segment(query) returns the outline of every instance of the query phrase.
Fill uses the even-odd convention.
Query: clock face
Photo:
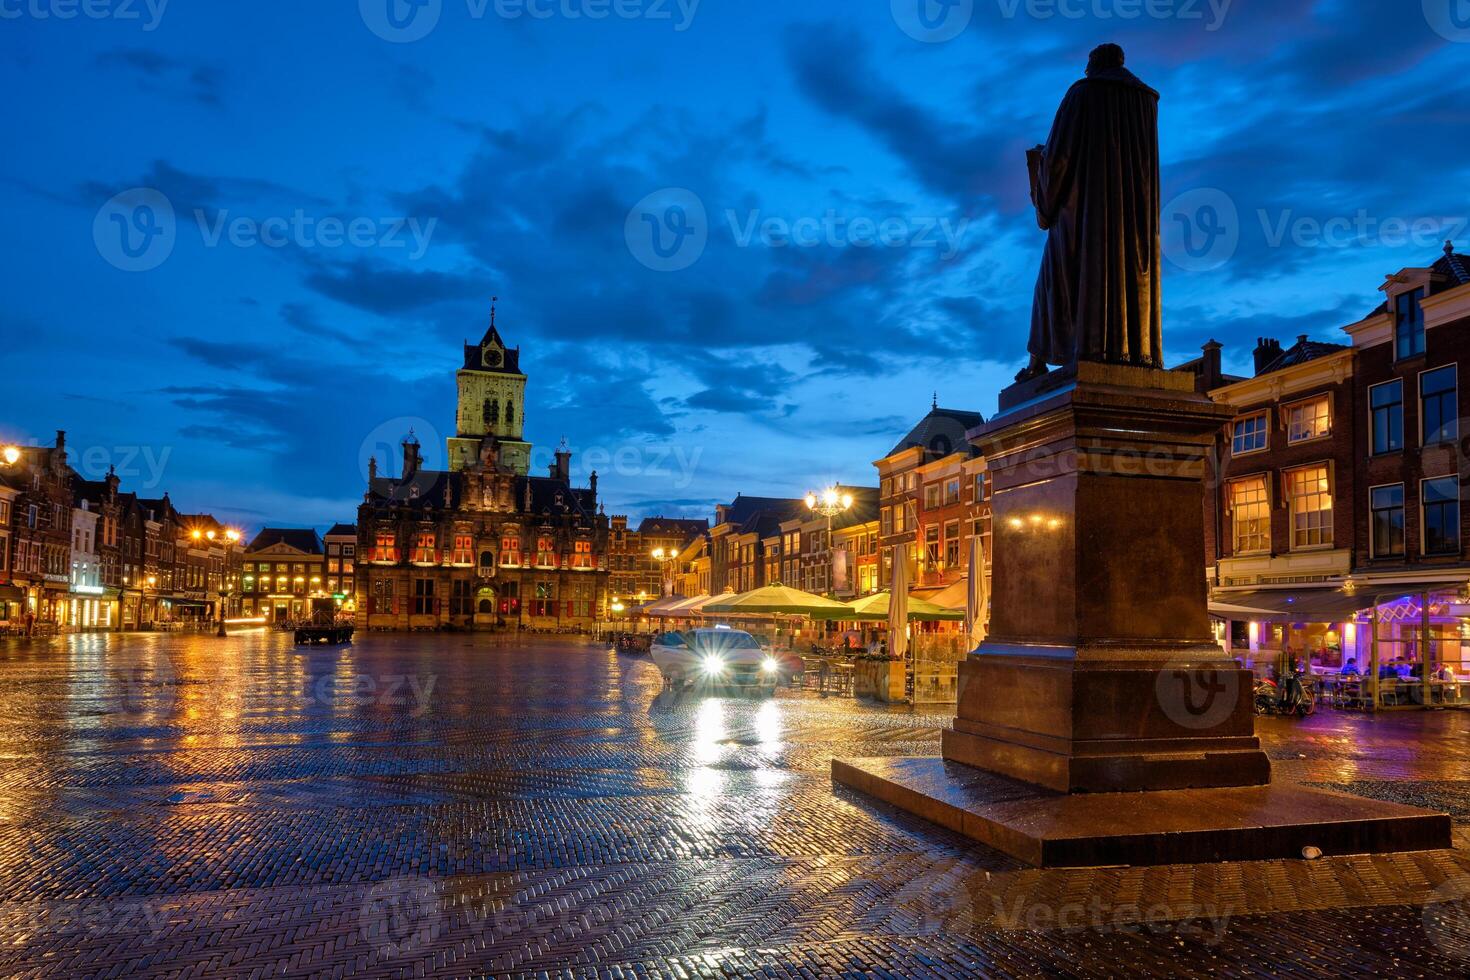
[[[503,356],[500,350],[492,348],[486,348],[483,352],[483,364],[488,367],[498,367],[502,364]]]

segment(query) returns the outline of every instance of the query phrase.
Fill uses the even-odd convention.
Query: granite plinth
[[[1060,793],[935,757],[833,759],[834,781],[1039,867],[1081,867],[1172,864],[1301,857],[1304,847],[1316,847],[1325,855],[1431,850],[1451,847],[1451,819],[1445,814],[1286,783],[1241,787],[1094,794]]]

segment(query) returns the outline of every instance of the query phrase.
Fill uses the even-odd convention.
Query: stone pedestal
[[[1269,763],[1254,734],[1251,679],[1213,640],[1208,620],[1204,538],[1207,455],[1232,412],[1195,393],[1190,374],[1084,363],[1073,374],[1051,374],[1002,393],[1000,414],[971,435],[986,455],[993,484],[992,612],[989,637],[961,666],[957,719],[942,737],[943,759],[833,760],[833,779],[1038,865],[1206,861],[1289,856],[1311,846],[1329,854],[1449,847],[1448,816],[1295,786],[1271,786]]]
[[[944,757],[1064,792],[1169,789],[1263,784],[1269,780],[1269,764],[1254,736],[1251,679],[1213,640],[1207,616],[1203,485],[1210,449],[1232,411],[1194,392],[1193,376],[1181,373],[1084,363],[1060,390],[1008,390],[1003,412],[973,435],[985,455],[993,483],[993,610],[989,638],[961,667],[958,719],[943,741]]]

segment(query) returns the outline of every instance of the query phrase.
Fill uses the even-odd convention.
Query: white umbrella
[[[895,657],[901,657],[907,652],[908,644],[907,628],[908,622],[908,571],[905,554],[906,546],[899,545],[893,548],[891,591],[888,622],[889,626],[889,655]]]
[[[986,634],[986,610],[989,594],[985,573],[982,540],[978,534],[971,538],[969,561],[966,613],[966,629],[971,638],[977,645],[985,640]]]

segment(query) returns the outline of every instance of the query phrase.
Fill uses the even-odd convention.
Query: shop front
[[[1331,706],[1372,710],[1414,707],[1458,707],[1470,705],[1470,606],[1462,582],[1362,582],[1350,587],[1312,588],[1217,592],[1210,603],[1224,646],[1261,678],[1280,678],[1289,668],[1312,676],[1323,702]]]
[[[25,622],[26,596],[24,590],[14,585],[0,585],[0,630],[7,631],[23,630]]]
[[[115,599],[108,596],[108,590],[100,586],[80,584],[71,586],[66,613],[66,623],[69,627],[81,630],[114,629]]]

